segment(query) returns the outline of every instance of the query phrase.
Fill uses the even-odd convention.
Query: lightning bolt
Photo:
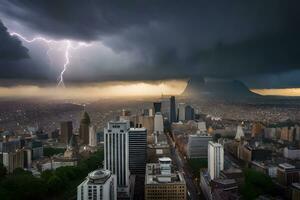
[[[70,53],[69,53],[71,49],[76,50],[80,48],[81,47],[87,47],[91,46],[91,44],[87,44],[83,42],[78,42],[76,46],[72,46],[72,42],[69,40],[58,41],[54,40],[50,40],[43,37],[35,37],[32,39],[28,39],[20,34],[15,32],[11,32],[10,35],[12,36],[16,36],[24,41],[28,43],[32,43],[38,41],[40,41],[45,43],[48,45],[48,49],[47,54],[49,58],[50,62],[51,61],[50,57],[49,52],[52,48],[50,48],[50,44],[53,43],[65,42],[65,48],[64,53],[65,61],[63,65],[63,68],[58,77],[58,82],[57,86],[60,87],[65,87],[64,78],[64,74],[67,69],[67,68],[70,63]]]

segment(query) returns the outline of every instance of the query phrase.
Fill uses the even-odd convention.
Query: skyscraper
[[[116,183],[116,176],[112,174],[109,170],[105,170],[101,169],[102,170],[96,170],[88,174],[88,176],[85,181],[82,182],[77,188],[77,200],[116,200],[117,198]]]
[[[72,121],[63,121],[65,122],[61,122],[60,125],[61,129],[60,127],[60,134],[59,138],[60,142],[67,144],[68,144],[69,141],[73,133],[73,130]]]
[[[131,128],[128,133],[129,139],[129,169],[131,174],[143,174],[144,176],[145,171],[147,155],[147,130],[144,128]]]
[[[154,114],[158,112],[161,112],[161,104],[162,106],[161,102],[155,102],[153,103],[154,107]]]
[[[185,103],[179,103],[178,106],[178,121],[184,121],[185,119]]]
[[[104,129],[104,168],[110,171],[117,176],[117,191],[122,194],[129,195],[129,156],[129,151],[128,132],[130,125],[129,121],[112,121],[108,123],[108,127]]]
[[[188,104],[185,108],[185,120],[194,120],[194,108],[193,108],[189,105]]]
[[[80,139],[83,144],[88,145],[89,143],[89,131],[90,121],[91,123],[90,118],[87,112],[85,111],[84,111],[81,121],[80,120],[79,135]]]
[[[170,123],[172,123],[177,121],[176,118],[176,109],[175,96],[171,96],[170,101]]]
[[[212,180],[219,177],[220,171],[224,169],[224,152],[223,147],[221,144],[210,141],[208,147],[208,172],[210,176],[211,180]]]
[[[156,113],[154,119],[154,135],[155,143],[157,143],[157,139],[158,135],[163,134],[164,130],[163,117],[161,113]]]
[[[89,127],[89,146],[92,146],[93,147],[97,146],[97,138],[95,128],[96,127],[92,125],[90,126]]]

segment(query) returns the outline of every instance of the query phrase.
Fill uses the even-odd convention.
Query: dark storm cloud
[[[130,51],[135,52],[139,57],[139,62],[135,63],[133,72],[132,70],[108,76],[112,79],[116,78],[143,79],[187,77],[199,75],[205,76],[234,78],[242,76],[266,73],[279,73],[295,69],[299,69],[300,65],[298,46],[300,33],[299,28],[299,3],[295,0],[263,0],[242,1],[238,0],[190,1],[175,1],[171,0],[155,1],[104,1],[44,0],[2,0],[0,4],[0,10],[6,17],[19,21],[32,29],[56,38],[70,38],[88,41],[99,40],[117,52]]]
[[[11,35],[7,32],[7,28],[4,25],[0,19],[0,66],[1,64],[1,63],[10,61],[14,60],[18,60],[26,58],[28,58],[28,49],[22,46],[22,42],[15,37],[9,36]]]

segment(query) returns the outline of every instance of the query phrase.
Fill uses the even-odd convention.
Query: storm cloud
[[[99,41],[111,49],[117,54],[129,54],[131,59],[122,66],[123,57],[119,62],[110,63],[105,71],[98,69],[101,63],[84,65],[86,73],[90,72],[91,76],[85,77],[83,73],[79,73],[79,67],[73,66],[74,72],[67,72],[66,77],[70,80],[83,80],[91,78],[95,80],[99,79],[106,80],[183,78],[202,76],[226,78],[236,78],[266,74],[282,73],[300,69],[299,49],[300,41],[300,29],[299,2],[292,0],[262,0],[243,1],[233,0],[225,1],[221,0],[205,1],[173,1],[169,0],[159,1],[82,1],[64,0],[57,1],[49,0],[2,0],[0,4],[0,16],[8,20],[15,20],[35,32],[57,39],[70,39],[89,42],[94,41]]]
[[[0,19],[0,61],[5,62],[29,58],[28,51],[28,49],[23,46],[22,45],[21,41],[18,38],[10,36],[11,35],[7,32],[7,28],[4,25]]]

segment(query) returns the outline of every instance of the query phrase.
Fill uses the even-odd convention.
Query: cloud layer
[[[173,1],[169,0],[159,1],[88,1],[84,2],[68,0],[53,1],[49,0],[33,0],[29,1],[17,0],[3,0],[0,4],[0,11],[5,19],[17,21],[31,30],[52,38],[61,39],[67,38],[82,41],[96,41],[113,51],[109,56],[113,61],[104,63],[98,58],[105,59],[101,55],[88,57],[86,62],[73,62],[72,71],[68,71],[65,77],[69,80],[123,80],[181,78],[203,76],[227,78],[242,78],[246,76],[253,76],[265,74],[274,74],[298,70],[300,66],[299,52],[300,38],[300,29],[299,2],[291,0],[262,0],[243,1],[233,0],[225,1],[221,0],[207,1]],[[86,55],[97,55],[97,50]],[[98,54],[103,53],[99,46]]]

